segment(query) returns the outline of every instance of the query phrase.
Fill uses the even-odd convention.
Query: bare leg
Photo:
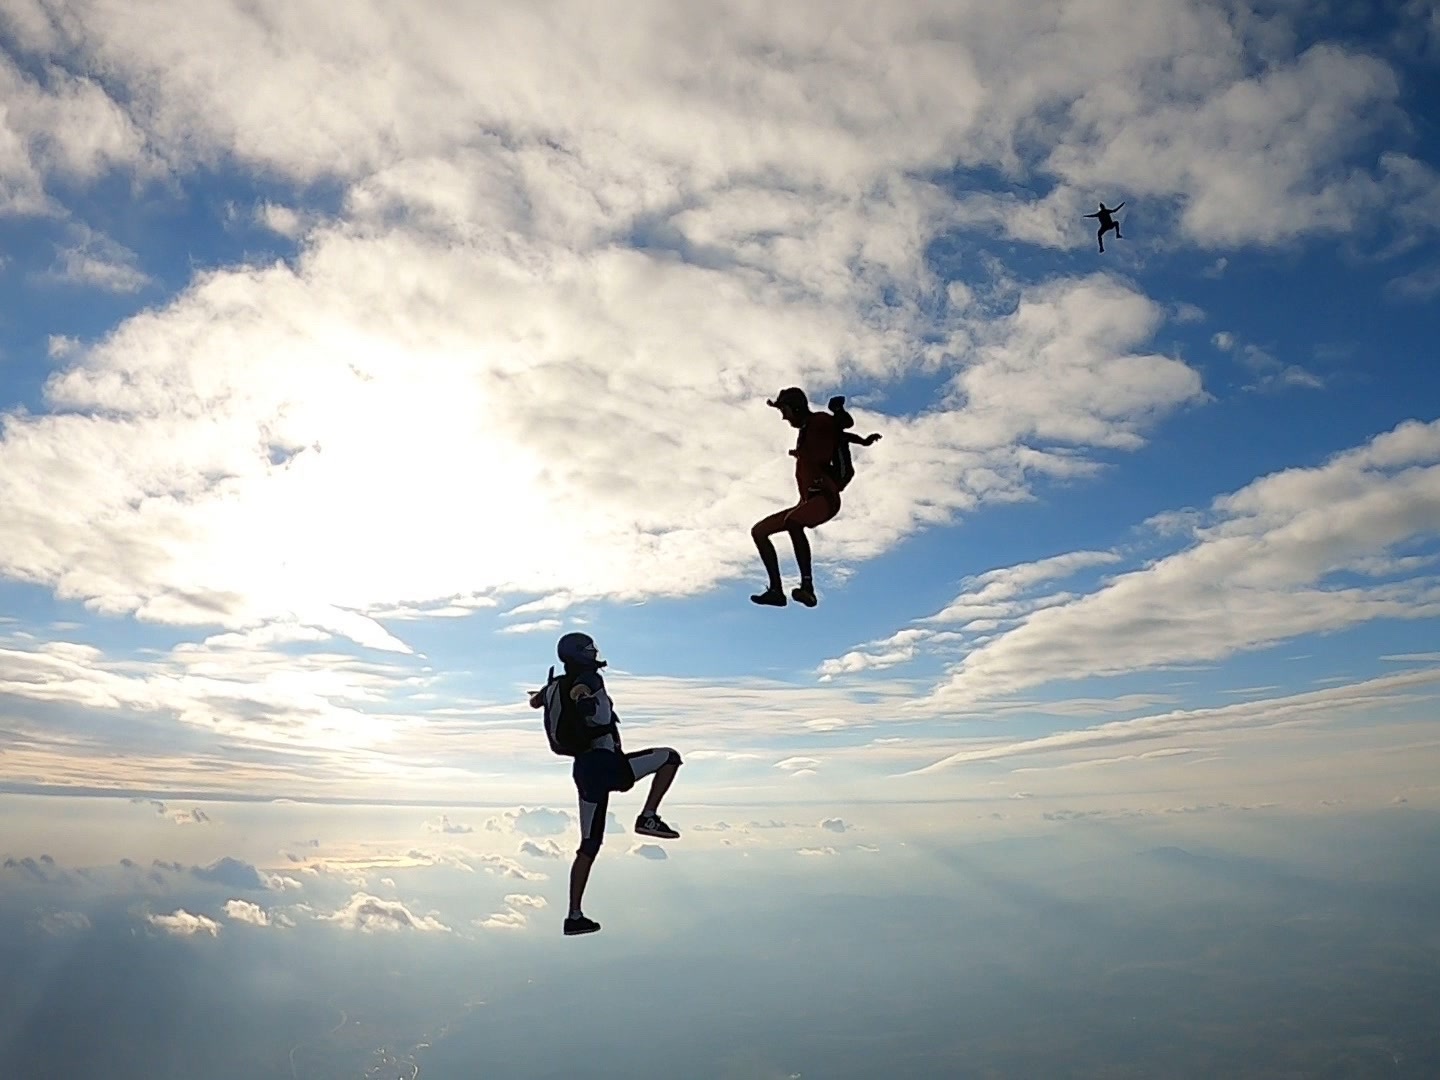
[[[810,583],[812,579],[812,555],[811,548],[803,527],[793,525],[788,531],[794,547],[796,561],[802,583]]]
[[[758,524],[752,531],[753,538],[768,576],[770,588],[777,591],[781,589],[782,585],[778,561],[778,555],[774,546],[768,535],[760,532]]]
[[[653,775],[651,787],[643,808],[642,813],[647,815],[656,813],[659,805],[664,795],[668,790],[678,771],[678,765],[671,763],[663,766]]]
[[[571,869],[570,878],[570,911],[575,912],[581,911],[583,895],[594,860],[593,856],[581,853],[577,853]]]

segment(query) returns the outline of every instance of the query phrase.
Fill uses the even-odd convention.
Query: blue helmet
[[[557,654],[560,661],[570,667],[593,670],[606,666],[606,661],[598,660],[598,650],[593,640],[589,635],[578,632],[571,632],[561,637],[557,644]]]

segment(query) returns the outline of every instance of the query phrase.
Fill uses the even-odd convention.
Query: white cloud
[[[77,339],[66,335],[52,334],[47,337],[47,355],[52,359],[61,359],[72,355],[80,348],[81,344]]]
[[[1408,422],[1318,467],[1274,473],[1214,502],[1211,524],[1196,527],[1192,546],[1141,569],[1116,576],[1093,593],[1030,613],[1020,624],[967,653],[940,688],[936,700],[952,705],[1001,696],[1057,679],[1105,675],[1183,662],[1205,661],[1307,633],[1332,630],[1379,618],[1418,618],[1440,613],[1440,586],[1425,578],[1366,586],[1331,583],[1358,561],[1385,554],[1396,545],[1440,532],[1440,423]]]
[[[475,920],[475,925],[485,929],[507,929],[514,930],[523,929],[528,923],[528,917],[524,912],[512,909],[507,909],[484,918]]]
[[[58,207],[46,190],[51,178],[85,182],[124,165],[149,171],[143,136],[126,112],[108,97],[98,81],[49,66],[43,85],[32,75],[20,69],[8,52],[0,54],[0,97],[7,105],[0,119],[0,216],[16,214],[58,214]],[[8,30],[23,30],[25,20],[7,9],[3,17]],[[38,32],[32,40],[39,48],[51,44]]]
[[[183,909],[178,909],[169,915],[147,915],[147,922],[175,936],[192,936],[198,934],[208,934],[213,937],[219,936],[220,924],[204,915],[193,914]]]
[[[930,773],[969,763],[1116,746],[1237,729],[1270,727],[1301,722],[1335,721],[1352,714],[1364,715],[1440,681],[1440,668],[1381,677],[1362,682],[1303,693],[1212,708],[1179,710],[1025,739],[1009,740],[1000,739],[952,753],[937,761],[911,771],[911,776]]]
[[[774,763],[774,767],[780,769],[792,772],[812,769],[822,763],[817,758],[798,756],[793,756]]]
[[[1105,277],[1031,287],[1005,316],[980,282],[940,305],[925,249],[957,216],[947,193],[911,177],[960,164],[1056,175],[1057,193],[1014,210],[1054,234],[1081,192],[1121,175],[1162,199],[1189,198],[1182,219],[1207,239],[1231,224],[1248,238],[1278,202],[1281,233],[1341,222],[1354,193],[1325,179],[1355,142],[1331,120],[1348,114],[1363,133],[1395,93],[1380,62],[1332,49],[1254,66],[1233,26],[1205,5],[1172,0],[1142,20],[897,6],[831,33],[823,19],[776,23],[745,10],[687,10],[684,34],[653,11],[616,26],[580,5],[546,17],[504,4],[486,16],[487,63],[454,46],[476,29],[469,14],[436,6],[412,15],[398,36],[386,11],[355,4],[322,26],[303,14],[269,17],[237,4],[138,21],[96,11],[84,23],[25,19],[26,48],[88,59],[127,93],[130,162],[147,146],[179,174],[220,161],[299,181],[332,179],[344,192],[336,217],[304,224],[306,246],[295,263],[202,273],[184,293],[117,328],[51,383],[51,407],[71,415],[30,417],[5,436],[0,471],[46,493],[0,541],[6,572],[141,619],[245,629],[284,619],[397,652],[407,645],[375,620],[378,612],[455,612],[500,593],[633,598],[694,593],[755,567],[744,526],[788,490],[780,439],[759,400],[783,376],[826,388],[848,381],[883,389],[913,372],[953,374],[944,407],[875,423],[897,436],[868,451],[854,509],[827,534],[837,561],[872,558],[910,533],[989,501],[1025,498],[1035,477],[1086,474],[1086,448],[1135,448],[1161,415],[1202,397],[1196,373],[1147,347],[1165,312],[1130,288]],[[559,465],[543,452],[563,417],[584,413],[627,433],[625,456],[588,443]],[[1020,135],[1040,116],[1065,115],[1047,159],[1023,161]],[[500,506],[511,521],[551,521],[563,507],[572,544],[535,529],[493,530],[487,508]],[[425,462],[506,460],[507,470],[476,470],[464,499],[454,499],[451,475]],[[293,237],[300,210],[266,202],[260,219]],[[677,460],[706,460],[692,485],[663,484]],[[704,40],[703,57],[729,56],[728,74],[682,60]],[[105,527],[80,533],[59,527],[79,507]],[[58,445],[79,448],[65,477],[46,464]],[[1177,121],[1206,137],[1194,155],[1173,139]],[[375,489],[392,495],[386,515],[363,510]],[[662,406],[679,393],[696,401],[683,415]],[[386,74],[363,62],[383,42]],[[656,365],[686,355],[660,384]]]
[[[136,253],[107,237],[82,226],[75,229],[77,235],[73,242],[59,248],[56,263],[45,276],[49,279],[73,284],[94,286],[105,291],[119,293],[135,293],[150,284],[152,279],[136,265],[138,257]]]
[[[1387,288],[1392,294],[1404,299],[1425,302],[1440,294],[1440,266],[1422,267],[1394,279],[1388,283]]]
[[[668,853],[661,845],[642,843],[632,848],[630,853],[652,860],[663,860],[668,859]]]
[[[252,220],[263,227],[281,236],[291,240],[298,239],[317,223],[318,219],[302,210],[268,201],[264,201],[255,207]]]
[[[69,934],[85,932],[92,928],[91,920],[84,913],[75,911],[58,910],[41,913],[38,923],[42,931],[53,936],[65,936]]]
[[[252,902],[239,899],[233,899],[226,902],[224,909],[227,916],[234,921],[241,922],[260,927],[265,927],[271,925],[270,917],[266,910]]]
[[[474,920],[474,924],[484,929],[523,929],[528,925],[529,912],[544,909],[549,903],[544,897],[525,894],[508,894],[503,898],[508,906],[507,910],[493,914],[485,918]]]
[[[544,880],[549,876],[545,873],[529,870],[515,860],[494,853],[483,853],[467,856],[468,860],[481,866],[492,874],[524,881]]]
[[[501,628],[500,632],[508,634],[521,634],[552,631],[561,628],[564,624],[560,619],[543,619],[534,621],[515,623]]]
[[[450,928],[431,915],[417,915],[401,902],[383,900],[367,893],[356,892],[347,904],[328,915],[319,916],[320,920],[334,922],[346,928],[362,932],[395,932],[408,930],[422,932],[448,932]]]
[[[804,856],[815,856],[836,855],[836,849],[830,846],[825,846],[818,848],[802,848],[797,850],[797,854]]]
[[[1084,569],[1116,563],[1121,557],[1111,552],[1079,551],[990,571],[965,579],[965,591],[938,613],[918,621],[921,626],[907,628],[877,642],[872,642],[839,657],[825,660],[817,667],[823,682],[840,675],[886,668],[906,663],[924,651],[942,652],[959,637],[952,631],[930,629],[936,626],[957,626],[966,632],[987,632],[1018,622],[1024,614],[1065,601],[1066,596],[1023,597],[1023,593],[1039,584],[1070,576]]]
[[[558,835],[573,828],[573,818],[568,812],[542,807],[531,809],[522,807],[517,810],[504,812],[501,816],[487,819],[486,829],[490,831],[512,831],[532,838]]]
[[[427,831],[445,834],[461,835],[471,833],[475,830],[471,826],[451,821],[447,814],[442,814],[438,821],[425,821],[424,826]]]
[[[527,839],[520,844],[519,849],[521,854],[537,858],[554,859],[561,858],[563,854],[559,846],[554,840],[544,839],[538,841]]]
[[[841,818],[827,818],[820,822],[820,828],[839,833],[853,830],[853,826],[849,825]]]

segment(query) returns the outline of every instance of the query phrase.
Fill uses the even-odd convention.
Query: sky
[[[125,1058],[141,1076],[196,1068],[176,1003],[235,1017],[235,1043],[203,1067],[464,1075],[475,1043],[512,1031],[512,1075],[552,1075],[544,1039],[522,1039],[526,990],[617,957],[686,958],[663,993],[695,1076],[843,1075],[881,1058],[893,1075],[928,1075],[958,1047],[1003,1073],[1050,1066],[1018,1058],[1045,958],[1034,928],[1053,928],[1095,1069],[1151,1051],[1083,1014],[1088,953],[1103,940],[1151,971],[1159,947],[1118,934],[1127,921],[1234,963],[1213,977],[1254,988],[1258,955],[1207,923],[1166,924],[1161,897],[1204,897],[1285,954],[1269,968],[1337,985],[1336,934],[1425,960],[1383,981],[1440,980],[1440,942],[1410,955],[1378,923],[1421,886],[1415,862],[1440,823],[1440,373],[1439,4],[1215,0],[683,5],[450,4],[6,0],[0,11],[0,800],[0,941],[13,960],[0,1053],[43,1069],[93,1013],[60,1002],[123,1002],[102,974],[120,955],[150,973],[170,1059]],[[525,702],[576,628],[597,639],[627,746],[674,746],[685,762],[662,811],[683,836],[661,845],[631,835],[638,794],[619,798],[586,907],[606,928],[592,941],[560,939],[565,863],[575,841],[574,789]],[[749,526],[794,500],[793,432],[765,401],[794,384],[819,408],[841,393],[866,434],[840,516],[813,533],[818,607],[751,605],[765,582]],[[896,1013],[862,1049],[842,1025],[798,1052],[788,1028],[736,1058],[690,973],[711,964],[726,987],[764,975],[770,1016],[800,1016],[840,979],[824,946],[790,955],[807,931],[847,942],[872,976],[844,1007]],[[961,1036],[887,982],[928,964],[965,973],[947,992],[997,1011]],[[449,974],[396,983],[372,1001],[362,1039],[408,1059],[345,1059],[356,985],[423,959]],[[1435,1043],[1326,1013],[1315,1037],[1352,1023],[1402,1069],[1440,1061]],[[1216,1069],[1215,1046],[1165,1018],[1171,1068]],[[314,1008],[275,1048],[262,986]],[[614,1075],[670,1075],[615,1034]],[[469,1006],[486,994],[518,1011],[482,1039]],[[1122,235],[1096,243],[1094,208],[1119,204]],[[1016,948],[970,967],[976,928]],[[224,973],[228,998],[180,995]],[[1255,1033],[1263,1068],[1296,1068]]]

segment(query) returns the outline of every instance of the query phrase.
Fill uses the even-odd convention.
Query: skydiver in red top
[[[840,487],[829,470],[840,442],[845,436],[840,419],[827,413],[811,411],[806,393],[798,387],[788,387],[767,403],[780,411],[785,420],[799,431],[796,448],[789,452],[796,458],[795,471],[799,500],[794,506],[766,517],[752,527],[752,535],[769,578],[766,592],[750,596],[753,602],[760,605],[783,606],[787,603],[780,574],[777,553],[770,537],[781,532],[789,532],[801,578],[800,586],[790,593],[797,602],[813,608],[817,602],[813,586],[810,544],[803,530],[816,527],[834,518],[841,508]]]

